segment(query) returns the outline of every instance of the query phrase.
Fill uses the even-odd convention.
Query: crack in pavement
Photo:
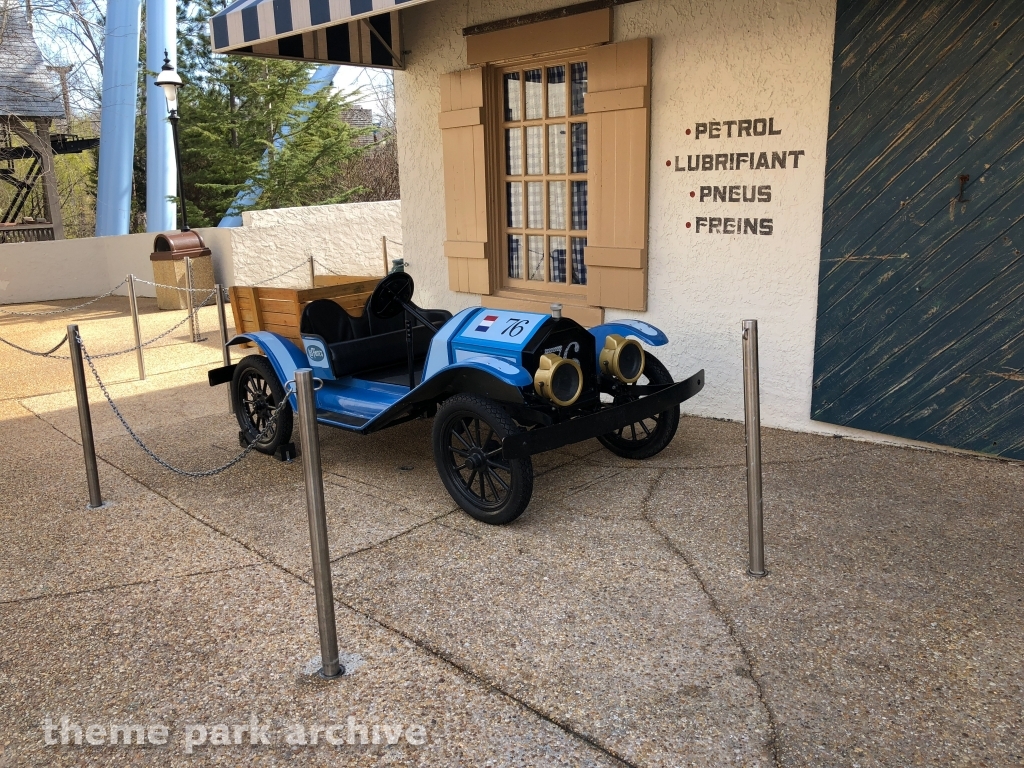
[[[363,553],[394,541],[450,515],[454,514],[458,510],[449,510],[439,514],[432,518],[418,523],[409,527],[390,536],[358,549],[348,552],[335,558],[330,559],[331,564],[337,563],[347,558]]]
[[[747,665],[748,673],[755,687],[759,701],[766,712],[769,728],[769,746],[776,768],[781,768],[781,748],[778,724],[756,668],[752,652],[743,643],[732,617],[722,606],[709,589],[705,580],[692,559],[661,530],[651,516],[650,503],[653,496],[669,468],[659,468],[656,476],[650,484],[642,502],[642,518],[656,535],[663,540],[668,549],[682,560],[692,575],[711,606],[713,612],[724,624],[729,635],[740,651]]]
[[[63,598],[81,595],[102,593],[132,587],[152,584],[179,579],[224,573],[253,568],[263,565],[263,563],[251,563],[246,565],[241,564],[228,567],[155,577],[148,579],[105,585],[89,588],[29,596],[7,600],[0,600],[0,605],[9,605],[56,598]]]
[[[651,468],[658,474],[650,483],[641,503],[642,519],[676,556],[682,559],[711,606],[713,612],[721,621],[743,657],[760,702],[766,713],[769,727],[769,747],[776,766],[781,766],[778,727],[755,666],[752,653],[743,645],[733,620],[709,590],[705,581],[689,556],[669,539],[650,516],[650,501],[662,479],[669,470],[692,470],[740,467],[744,464],[731,464],[696,467],[665,467]],[[519,696],[504,690],[500,685],[466,666],[425,638],[418,637],[347,601],[335,596],[336,603],[449,665],[467,677],[513,702],[581,742],[630,768],[636,768],[635,764],[552,713],[544,711]],[[179,502],[130,473],[125,467],[97,454],[98,459],[169,503],[183,514],[242,547],[263,562],[312,588],[312,580],[304,574],[300,573],[220,526],[189,510]],[[332,565],[353,556],[379,548],[433,523],[449,529],[441,520],[457,512],[457,508],[447,510],[384,539],[331,559]],[[602,464],[590,458],[604,449],[597,449],[549,467],[536,475],[541,476],[579,464],[616,469],[614,477],[628,471],[631,467]],[[370,494],[381,500],[393,503],[386,489],[336,471],[324,472],[384,495]],[[18,403],[28,412],[55,431],[78,444],[72,437],[24,405]],[[811,463],[834,457],[820,456],[808,458],[764,463],[769,464]],[[575,495],[607,477],[582,483],[571,489],[569,495]],[[104,591],[160,580],[156,579],[81,591]],[[252,564],[213,571],[220,572],[256,567]],[[878,450],[880,446],[873,446],[846,455]],[[167,578],[186,578],[191,574],[184,574]],[[47,595],[26,600],[64,595]],[[345,487],[335,482],[330,482],[337,487]]]
[[[554,715],[546,713],[518,696],[505,690],[496,683],[464,666],[445,652],[424,639],[418,638],[335,596],[334,602],[377,626],[402,638],[417,648],[449,665],[464,676],[503,697],[586,745],[629,768],[639,768],[639,766],[592,738],[580,732]],[[166,501],[181,513],[240,546],[267,564],[313,589],[311,580],[203,517],[187,509],[113,461],[97,454],[97,459]],[[76,441],[54,425],[29,410],[41,422],[71,441]],[[444,517],[452,513],[448,511],[437,517]],[[415,527],[420,527],[434,521],[428,521]],[[380,544],[376,544],[363,550],[375,548]]]

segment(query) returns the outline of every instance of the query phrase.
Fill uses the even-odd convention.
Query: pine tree
[[[223,0],[198,0],[179,5],[179,70],[185,83],[179,94],[179,107],[183,173],[190,225],[214,227],[231,208],[239,191],[258,192],[255,202],[235,211],[340,202],[350,199],[354,191],[345,187],[340,168],[361,152],[353,140],[359,133],[341,121],[341,111],[349,105],[328,85],[311,97],[305,94],[315,68],[305,63],[248,57],[214,55],[209,44],[208,18],[223,5]]]

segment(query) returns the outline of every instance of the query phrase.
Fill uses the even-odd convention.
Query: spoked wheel
[[[623,427],[613,432],[598,437],[599,441],[612,452],[621,457],[633,459],[643,459],[652,457],[663,450],[672,440],[677,430],[680,417],[678,405],[673,408],[638,422]],[[650,353],[646,353],[644,371],[637,384],[665,385],[673,383],[671,375],[662,363]],[[626,396],[614,398],[615,405],[629,401]]]
[[[505,524],[519,517],[530,502],[533,485],[533,467],[529,458],[508,460],[501,457],[502,440],[520,430],[500,405],[485,398],[472,395],[457,395],[444,402],[436,415],[433,430],[433,442],[435,461],[442,481],[454,500],[474,518],[489,524]]]
[[[270,455],[290,440],[293,427],[293,417],[291,407],[287,403],[278,413],[274,424],[269,424],[275,409],[285,398],[285,392],[268,360],[260,355],[246,356],[237,366],[232,379],[232,399],[237,420],[247,443],[254,444],[254,449]]]

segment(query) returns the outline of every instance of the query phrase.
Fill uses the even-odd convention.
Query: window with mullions
[[[588,150],[584,95],[587,90],[587,62],[561,61],[506,69],[500,72],[503,101],[504,186],[506,283],[507,287],[586,293],[587,278],[584,251],[587,241],[587,190]]]

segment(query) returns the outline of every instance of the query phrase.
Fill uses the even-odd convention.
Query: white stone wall
[[[707,387],[684,407],[688,413],[742,419],[741,319],[759,320],[763,423],[771,426],[838,431],[809,419],[835,0],[643,0],[614,8],[614,41],[646,37],[653,38],[648,311],[642,314],[608,310],[607,319],[635,315],[664,328],[671,340],[667,350],[658,352],[676,376],[688,375],[703,367],[707,372]],[[565,0],[438,0],[403,10],[407,69],[396,74],[405,251],[417,282],[418,304],[456,309],[478,303],[480,298],[449,292],[443,255],[444,219],[441,141],[438,125],[440,73],[466,68],[463,26],[563,5]],[[798,170],[675,172],[675,156],[685,165],[687,154],[773,151],[804,150]],[[780,135],[715,141],[694,139],[695,123],[772,117]],[[697,216],[738,216],[773,219],[772,236],[709,235],[685,226]],[[713,185],[772,185],[771,204],[701,204],[690,192]]]
[[[300,207],[248,212],[242,215],[243,227],[230,229],[235,284],[244,285],[260,284],[294,266],[307,263],[311,255],[318,264],[316,272],[352,275],[383,275],[385,271],[381,237],[388,237],[388,260],[404,256],[401,226],[401,201],[391,201]],[[272,282],[274,287],[309,287],[309,267],[300,267],[293,272]]]
[[[153,281],[151,258],[155,233],[140,234],[0,245],[0,304],[9,304],[96,296],[105,293],[131,273],[145,280]],[[232,274],[229,231],[211,228],[196,229],[211,250],[216,280],[230,285]],[[137,287],[139,296],[155,297],[155,288],[141,282]],[[126,295],[127,289],[122,287],[117,294]]]
[[[216,280],[225,285],[258,285],[294,266],[299,268],[269,283],[275,287],[309,287],[308,259],[311,254],[318,263],[317,272],[353,275],[381,275],[385,273],[381,237],[388,237],[388,259],[403,258],[400,201],[386,201],[257,211],[243,214],[243,226],[234,228],[203,228],[197,229],[212,252]],[[0,304],[95,296],[109,290],[130,272],[146,280],[154,279],[150,258],[155,233],[32,243],[0,245]],[[155,296],[153,287],[139,284],[139,296]]]

